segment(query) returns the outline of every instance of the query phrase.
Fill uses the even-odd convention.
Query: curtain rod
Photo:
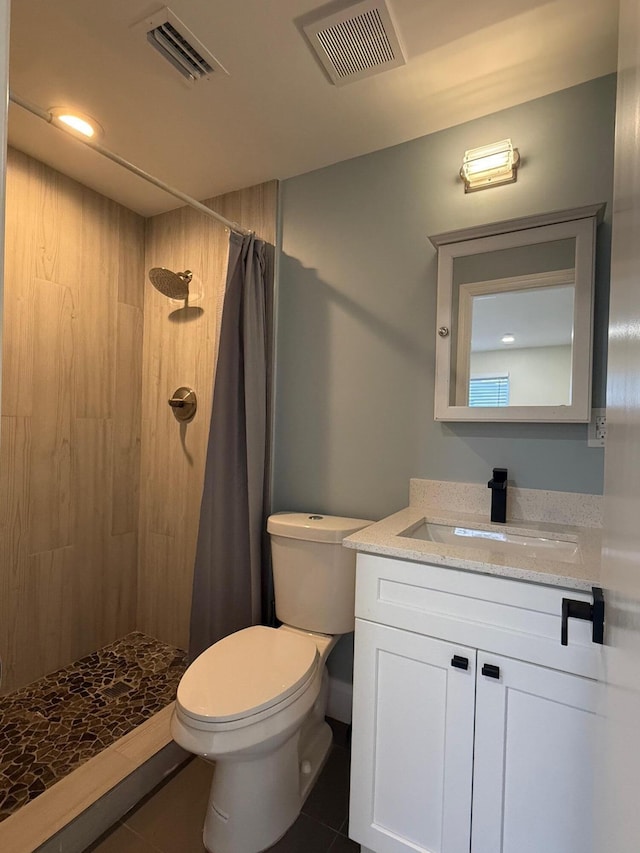
[[[215,219],[234,232],[244,235],[254,234],[251,230],[244,228],[237,223],[230,221],[220,214],[188,195],[174,188],[98,143],[70,134],[56,122],[53,114],[26,100],[14,92],[9,91],[9,100],[18,106],[58,129],[67,132],[67,135],[85,145],[115,163],[123,167],[132,173],[182,201],[193,208]]]

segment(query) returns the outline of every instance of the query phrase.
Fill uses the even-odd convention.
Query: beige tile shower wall
[[[10,149],[8,161],[2,393],[2,427],[0,435],[0,654],[4,670],[1,692],[9,692],[135,629],[135,613],[141,400],[144,219],[20,152]]]
[[[138,629],[181,648],[187,648],[193,572],[206,451],[210,420],[215,364],[227,263],[228,234],[222,226],[187,207],[147,220],[146,269],[159,265],[179,272],[189,268],[194,274],[188,308],[159,294],[149,283],[145,284],[143,370],[143,404],[138,602]],[[269,183],[222,196],[207,203],[228,218],[256,231],[258,236],[275,245],[276,232],[277,182]],[[193,387],[198,397],[198,413],[190,425],[178,425],[167,402],[174,390],[183,385]]]

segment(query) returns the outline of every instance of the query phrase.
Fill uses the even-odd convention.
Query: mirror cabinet
[[[595,233],[604,211],[604,204],[539,215],[430,236],[438,252],[435,404],[435,421],[554,422],[586,422],[590,421],[592,354]]]

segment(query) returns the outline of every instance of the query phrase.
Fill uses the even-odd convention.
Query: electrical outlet
[[[591,414],[591,420],[588,426],[588,447],[605,447],[606,441],[606,408],[593,408]]]

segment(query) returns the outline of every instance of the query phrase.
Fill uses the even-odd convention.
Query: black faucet
[[[491,508],[491,522],[506,523],[507,476],[508,472],[506,468],[493,468],[493,478],[488,483],[488,488],[492,489]]]

